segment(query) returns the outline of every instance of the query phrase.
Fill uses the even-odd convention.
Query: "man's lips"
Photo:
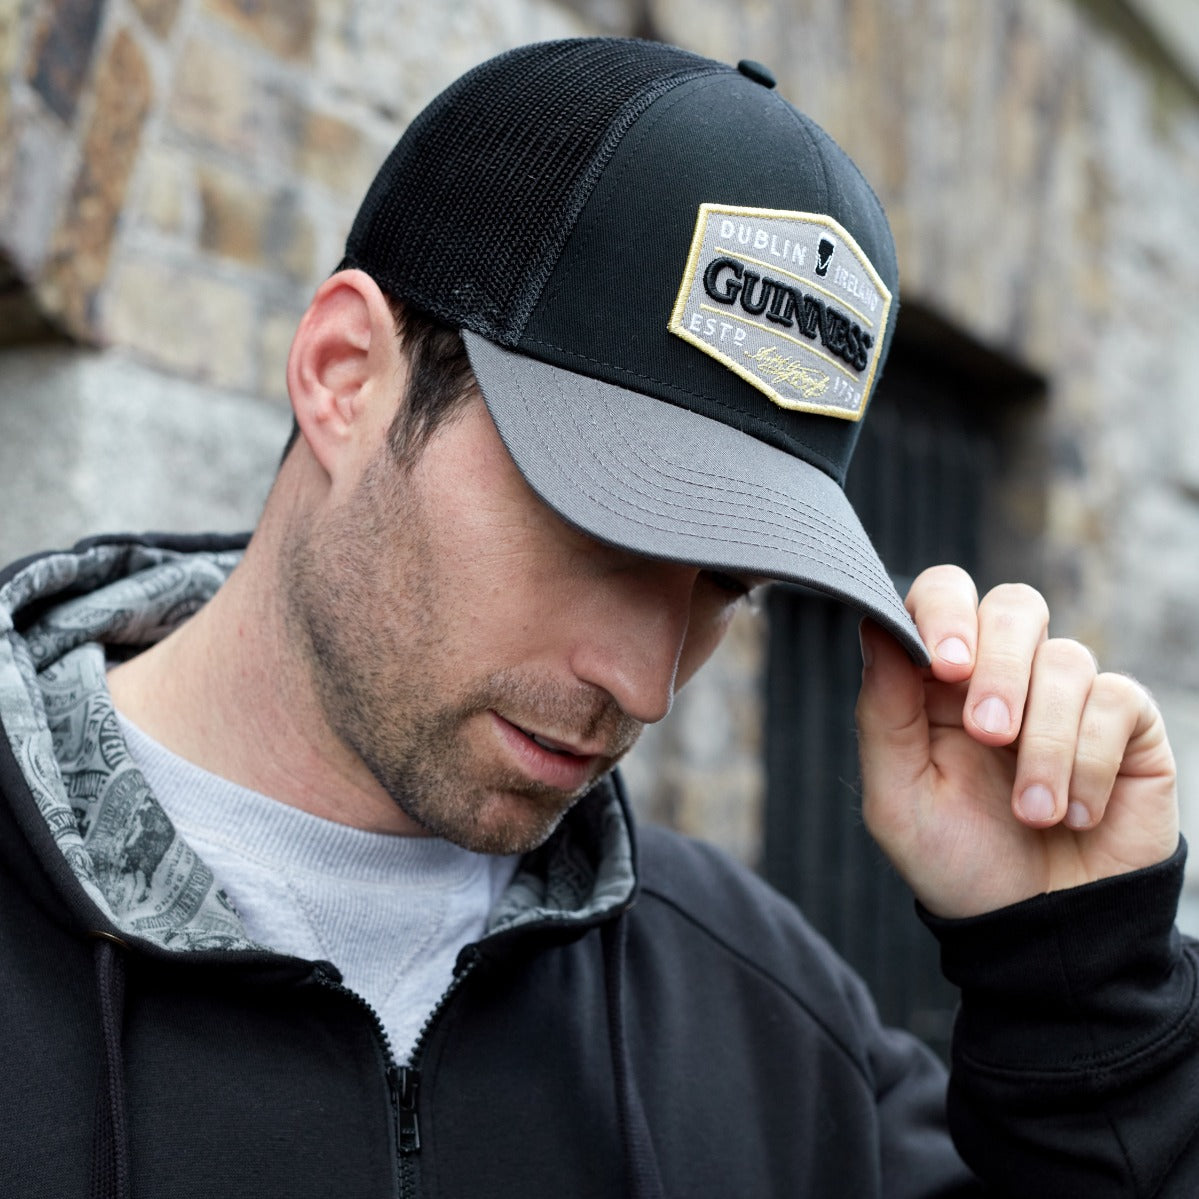
[[[603,755],[590,745],[554,738],[510,721],[493,710],[490,714],[495,728],[501,740],[517,759],[522,769],[534,781],[563,790],[572,791],[587,783],[594,775]]]

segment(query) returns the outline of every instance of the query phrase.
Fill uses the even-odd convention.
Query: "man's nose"
[[[648,563],[611,573],[590,590],[571,665],[577,678],[609,693],[626,714],[644,725],[663,719],[672,706],[677,673],[689,627],[692,597],[697,571],[692,567],[668,563]]]

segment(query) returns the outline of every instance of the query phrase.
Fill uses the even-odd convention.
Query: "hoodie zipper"
[[[417,1199],[416,1158],[422,1147],[418,1104],[421,1080],[419,1064],[429,1033],[457,990],[478,963],[481,954],[472,945],[463,950],[458,959],[453,979],[423,1024],[413,1047],[409,1065],[397,1065],[387,1031],[374,1008],[356,992],[343,984],[327,963],[317,963],[314,975],[320,984],[351,999],[368,1017],[384,1056],[395,1135],[397,1158],[396,1182],[399,1199]]]
[[[331,963],[316,962],[313,969],[313,976],[318,984],[347,998],[366,1015],[384,1059],[385,1073],[389,1086],[389,1099],[399,1148],[400,1119],[395,1080],[398,1072],[389,1036],[378,1014],[369,1002],[356,992],[342,983],[340,974]],[[402,1171],[397,1164],[395,1178],[397,1195],[403,1196],[404,1191]]]
[[[468,946],[459,956],[451,982],[421,1027],[411,1053],[409,1065],[393,1067],[395,1072],[392,1087],[393,1102],[396,1115],[397,1144],[399,1155],[399,1199],[417,1199],[417,1165],[415,1159],[421,1148],[419,1100],[421,1080],[420,1064],[429,1034],[454,995],[479,962],[481,955],[476,947]]]

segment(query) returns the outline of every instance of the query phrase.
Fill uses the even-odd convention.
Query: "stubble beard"
[[[568,692],[508,668],[473,681],[464,694],[446,701],[446,685],[437,668],[448,657],[440,617],[444,601],[426,568],[432,559],[427,523],[404,470],[384,454],[367,469],[352,501],[316,526],[294,525],[281,558],[286,618],[292,645],[298,647],[324,718],[333,734],[361,760],[388,796],[425,831],[479,853],[524,853],[542,844],[594,779],[571,793],[535,782],[517,769],[482,759],[471,747],[470,729],[487,744],[490,731],[478,729],[494,712],[517,714],[533,727],[571,730],[579,739],[612,747],[601,768],[607,770],[635,742],[642,726],[622,712],[612,699],[585,687]],[[404,559],[389,577],[387,559],[402,539]]]

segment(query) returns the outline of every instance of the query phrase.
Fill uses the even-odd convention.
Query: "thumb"
[[[869,797],[876,785],[890,789],[903,788],[915,782],[928,767],[930,750],[928,718],[925,707],[924,674],[895,640],[874,622],[864,618],[859,628],[863,657],[862,683],[856,709],[864,794]]]

